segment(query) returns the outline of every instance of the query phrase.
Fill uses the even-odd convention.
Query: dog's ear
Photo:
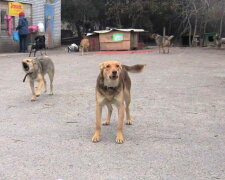
[[[105,63],[103,62],[99,64],[99,69],[102,70],[104,69],[105,65]]]

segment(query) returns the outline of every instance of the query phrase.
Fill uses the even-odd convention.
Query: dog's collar
[[[29,73],[27,73],[24,78],[23,81],[24,83],[25,81],[27,76],[33,73],[31,72]]]
[[[112,87],[104,86],[102,87],[106,90],[111,90],[115,91],[119,88],[117,87]]]

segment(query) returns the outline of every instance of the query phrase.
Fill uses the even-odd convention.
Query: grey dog
[[[163,48],[167,47],[168,49],[167,48],[167,53],[169,53],[169,48],[171,45],[171,41],[174,37],[173,35],[171,36],[166,36],[164,37],[158,34],[152,34],[151,38],[152,37],[154,40],[155,38],[156,43],[159,48],[159,54],[160,52],[161,47],[163,49],[163,53],[165,53],[165,49]]]
[[[48,74],[50,81],[50,95],[53,95],[53,81],[55,70],[54,65],[52,61],[49,57],[45,56],[44,56],[33,59],[27,58],[22,60],[22,67],[26,74],[24,78],[23,82],[25,82],[27,76],[29,77],[30,81],[30,85],[32,93],[32,96],[31,101],[35,101],[36,99],[36,97],[40,96],[41,90],[44,84],[45,90],[45,92],[47,92],[46,81],[44,77],[46,73],[47,74]],[[35,92],[34,85],[34,81],[38,81],[38,85]]]

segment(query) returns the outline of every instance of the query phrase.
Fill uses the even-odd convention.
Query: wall
[[[131,46],[130,37],[131,39],[130,34],[130,32],[113,31],[112,31],[108,33],[99,34],[100,48],[100,50],[130,50]],[[112,35],[115,33],[123,33],[123,40],[121,41],[117,41],[119,42],[112,41]]]
[[[131,49],[137,49],[138,47],[138,33],[134,32],[131,32]]]
[[[87,37],[89,41],[90,45],[89,47],[89,51],[99,51],[100,50],[99,35],[97,34],[98,35],[89,36]]]

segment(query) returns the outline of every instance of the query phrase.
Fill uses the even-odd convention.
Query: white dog
[[[70,45],[64,50],[67,51],[68,53],[71,52],[79,52],[79,46],[74,43]]]

